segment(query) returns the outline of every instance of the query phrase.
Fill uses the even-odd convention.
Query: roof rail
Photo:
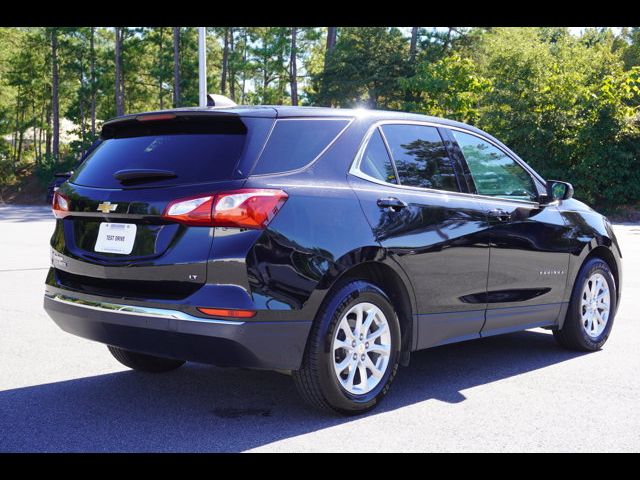
[[[238,105],[234,101],[227,97],[223,95],[213,94],[207,94],[207,107],[232,107]]]

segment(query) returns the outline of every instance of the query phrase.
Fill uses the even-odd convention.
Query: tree
[[[640,65],[640,27],[632,27],[630,30],[625,28],[622,34],[622,38],[628,43],[622,54],[626,70]]]
[[[59,157],[59,135],[60,131],[59,114],[59,84],[57,46],[58,48],[58,33],[56,28],[52,28],[50,33],[51,37],[51,52],[52,74],[52,107],[53,127],[52,152],[54,161],[58,161]]]
[[[352,106],[365,104],[370,108],[395,108],[399,106],[400,93],[397,88],[397,80],[405,72],[408,55],[408,42],[397,28],[369,27],[354,27],[343,30],[340,37],[327,61],[324,71],[314,79],[318,93],[311,97],[314,102],[323,105]]]
[[[417,112],[454,119],[463,122],[476,123],[479,118],[480,112],[479,108],[482,95],[488,90],[490,83],[487,79],[478,75],[476,66],[473,61],[454,53],[435,62],[422,62],[417,65],[415,75],[400,79],[400,86],[408,91],[410,100],[404,103],[404,109]]]
[[[92,139],[96,137],[96,77],[95,64],[96,60],[95,47],[95,27],[90,27],[90,73],[91,95],[90,111],[91,121],[91,133]]]
[[[298,104],[298,92],[297,69],[297,48],[296,44],[297,40],[297,27],[292,27],[291,30],[290,62],[290,68],[289,66],[290,74],[291,102],[292,105],[297,106]]]
[[[417,48],[418,31],[419,27],[412,27],[411,36],[410,47],[409,51],[410,55],[410,60],[412,64],[415,60],[415,59]]]
[[[222,66],[220,86],[220,93],[225,96],[226,93],[227,78],[228,70],[229,48],[229,42],[230,28],[226,26],[223,30],[224,43],[223,48]]]
[[[173,27],[173,63],[174,67],[173,74],[173,107],[180,107],[180,47],[179,49],[180,41],[180,27]]]
[[[125,104],[124,95],[124,82],[122,70],[122,59],[123,37],[123,27],[115,27],[115,95],[116,115],[119,116],[124,114],[125,109],[124,102]]]
[[[254,38],[254,45],[249,49],[253,58],[256,86],[253,98],[256,102],[267,104],[282,104],[284,98],[289,77],[285,63],[285,58],[289,57],[289,29],[285,27],[257,27],[252,31]]]

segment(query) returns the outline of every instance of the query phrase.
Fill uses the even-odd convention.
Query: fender
[[[609,263],[616,282],[617,306],[621,296],[622,272],[622,254],[610,222],[580,202],[572,199],[561,203],[560,210],[568,228],[573,234],[569,236],[569,250],[570,256],[564,298],[567,303],[561,312],[559,318],[559,327],[562,327],[574,285],[581,267],[589,256],[597,252]]]

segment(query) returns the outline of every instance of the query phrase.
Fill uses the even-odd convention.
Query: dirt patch
[[[22,178],[17,184],[8,186],[0,186],[0,203],[32,205],[46,205],[47,189],[37,177],[33,176],[28,176]]]

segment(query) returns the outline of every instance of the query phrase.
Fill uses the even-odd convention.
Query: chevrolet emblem
[[[108,202],[103,202],[99,204],[96,210],[106,214],[112,212],[116,210],[118,205],[116,204],[111,204],[111,202],[107,201]]]

